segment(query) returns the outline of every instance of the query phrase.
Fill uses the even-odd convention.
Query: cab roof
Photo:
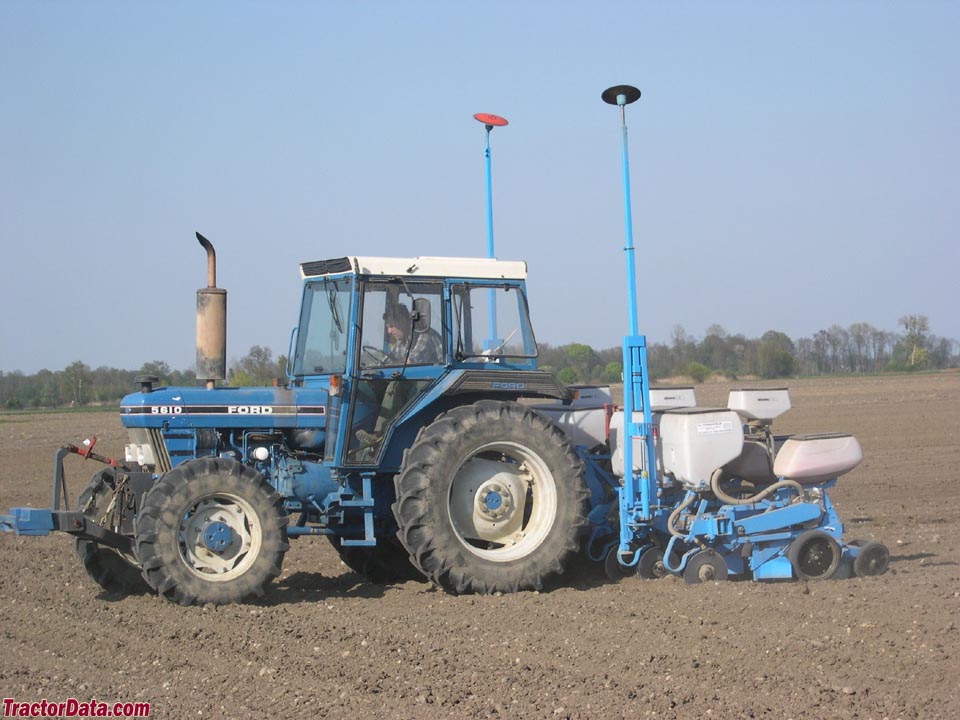
[[[484,258],[430,257],[400,258],[351,256],[326,260],[301,263],[300,267],[303,278],[350,272],[371,276],[440,277],[479,279],[513,279],[522,280],[526,278],[526,263],[522,261],[506,261]]]

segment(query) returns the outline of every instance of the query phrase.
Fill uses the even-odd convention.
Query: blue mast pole
[[[484,124],[486,132],[485,153],[486,218],[487,226],[487,258],[495,259],[494,244],[492,196],[492,180],[490,134],[494,126],[505,126],[509,123],[505,118],[487,113],[477,113],[473,117]],[[498,347],[501,342],[498,338],[495,289],[491,288],[488,292],[488,305],[489,309],[488,328],[489,337],[485,344],[485,349],[493,349]]]
[[[630,181],[628,146],[628,133],[625,121],[625,112],[626,98],[624,94],[618,94],[617,101],[620,110],[621,122],[621,147],[622,155],[621,160],[624,203],[625,244],[627,282],[628,310],[630,334],[634,336],[638,334],[637,301],[635,278],[635,250],[633,239]]]
[[[487,237],[487,257],[491,259],[495,258],[494,249],[493,215],[492,200],[492,183],[491,160],[490,133],[492,129],[492,125],[486,125],[485,162],[486,213]]]
[[[486,128],[485,163],[486,205],[487,235],[487,258],[495,259],[494,248],[492,192],[491,153],[490,144],[490,133],[493,127],[487,123]],[[488,320],[489,348],[496,348],[498,344],[498,336],[496,310],[496,298],[495,291],[492,287],[488,292],[488,300],[489,316]]]
[[[641,518],[650,518],[650,498],[655,469],[650,466],[655,463],[652,438],[649,431],[651,424],[649,405],[649,393],[646,375],[646,357],[645,338],[640,337],[638,331],[635,255],[633,238],[627,126],[625,120],[625,106],[639,100],[641,93],[637,88],[627,85],[609,87],[601,95],[603,102],[619,107],[621,124],[621,160],[624,207],[626,280],[627,288],[629,334],[624,337],[622,350],[624,386],[623,400],[624,414],[623,442],[624,482],[620,490],[620,539],[619,558],[626,564],[636,561],[629,558],[634,537],[632,525],[633,513],[639,491]],[[646,460],[639,482],[634,472],[634,438],[645,439]],[[634,423],[635,409],[643,409],[643,424]]]

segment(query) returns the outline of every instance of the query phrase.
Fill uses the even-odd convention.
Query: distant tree
[[[602,381],[608,383],[618,383],[622,381],[622,375],[623,369],[622,362],[616,361],[612,361],[605,364],[601,377]]]
[[[671,334],[671,345],[674,355],[674,367],[678,367],[688,361],[692,355],[696,344],[695,338],[689,335],[681,324],[675,324]]]
[[[137,375],[145,375],[158,377],[161,385],[166,385],[170,384],[170,377],[172,373],[170,366],[166,362],[158,360],[145,362],[137,372]]]
[[[817,365],[815,350],[815,344],[813,338],[804,337],[797,340],[795,344],[796,348],[795,358],[796,362],[796,373],[802,375],[817,375],[820,371]]]
[[[737,375],[754,375],[758,373],[758,358],[757,356],[759,341],[755,339],[748,339],[741,335],[737,335],[730,338],[729,340],[733,348],[737,363]]]
[[[588,345],[577,343],[572,343],[567,346],[566,350],[570,363],[575,370],[579,380],[585,382],[590,380],[593,374],[592,370],[597,364],[597,357],[595,351]]]
[[[796,362],[793,356],[785,351],[777,348],[775,344],[761,343],[757,351],[758,373],[761,377],[769,379],[792,376],[795,372]]]
[[[772,330],[764,333],[757,349],[757,373],[765,378],[787,377],[794,374],[796,365],[794,357],[794,344],[788,336],[781,332]]]
[[[828,330],[828,341],[830,352],[830,372],[849,372],[850,368],[848,360],[849,331],[837,325],[832,325]]]
[[[575,369],[571,367],[564,367],[556,375],[558,380],[565,385],[577,384],[579,380]]]
[[[273,360],[272,352],[269,348],[254,344],[246,356],[235,362],[229,371],[228,376],[229,384],[235,386],[265,386],[272,385],[279,375],[277,365]]]
[[[850,325],[848,330],[853,356],[852,370],[861,373],[865,371],[869,363],[868,357],[870,344],[870,339],[873,328],[869,324],[860,322]]]
[[[58,374],[54,373],[47,369],[41,369],[36,376],[36,381],[37,393],[31,404],[35,407],[56,407],[62,404],[61,385]]]
[[[873,362],[873,370],[877,372],[881,371],[888,361],[889,349],[892,342],[892,336],[889,332],[877,329],[873,329],[870,334],[870,340],[871,354]]]
[[[170,386],[189,386],[197,384],[196,374],[194,370],[188,370],[184,371],[178,370],[174,370],[170,372],[168,382]]]
[[[727,336],[727,331],[719,324],[714,323],[708,326],[705,331],[705,337],[709,337],[713,336],[724,340]]]
[[[900,318],[899,324],[903,326],[906,334],[904,340],[911,349],[910,354],[909,365],[913,367],[920,367],[921,362],[925,365],[926,359],[926,353],[919,352],[925,349],[926,339],[926,334],[929,330],[929,324],[927,316],[918,314],[909,314]]]
[[[928,351],[928,362],[930,368],[941,369],[949,367],[952,350],[952,342],[945,338],[939,338],[934,335],[930,335],[927,339]]]
[[[682,374],[691,378],[697,383],[702,383],[712,374],[709,368],[701,363],[694,361],[685,364],[681,370]]]
[[[830,371],[829,357],[830,339],[829,333],[825,330],[819,330],[815,335],[813,339],[813,352],[818,375]]]
[[[538,343],[538,366],[542,369],[555,374],[566,365],[568,358],[563,348],[553,346],[544,342]]]
[[[668,377],[674,374],[676,370],[673,361],[673,354],[671,349],[667,345],[660,343],[654,343],[647,346],[648,373],[651,379],[658,379]]]
[[[79,360],[72,363],[63,370],[62,377],[62,385],[65,394],[72,404],[79,405],[85,404],[87,397],[87,388],[84,388],[90,376],[90,368],[85,364]]]
[[[723,327],[715,324],[708,327],[706,335],[699,344],[696,354],[697,359],[708,367],[731,376],[737,375],[738,360],[734,346]]]

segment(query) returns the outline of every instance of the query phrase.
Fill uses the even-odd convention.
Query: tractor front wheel
[[[289,546],[286,535],[287,516],[280,497],[258,472],[233,460],[208,458],[186,462],[165,474],[146,495],[136,524],[136,551],[148,584],[166,598],[184,605],[209,603],[220,604],[239,602],[250,596],[262,596],[266,585],[280,573],[283,557]]]
[[[400,529],[398,535],[416,567],[439,587],[454,593],[489,593],[541,589],[546,578],[563,572],[567,559],[578,549],[581,531],[587,522],[588,493],[584,483],[582,465],[562,431],[534,410],[513,402],[483,401],[449,410],[420,431],[413,445],[405,454],[401,470],[395,479],[397,502],[392,506]]]

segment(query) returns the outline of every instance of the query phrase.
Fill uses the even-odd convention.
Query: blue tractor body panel
[[[327,385],[307,388],[233,387],[221,387],[210,390],[196,387],[158,388],[150,392],[139,392],[125,396],[121,402],[121,423],[128,428],[309,428],[326,429]]]

